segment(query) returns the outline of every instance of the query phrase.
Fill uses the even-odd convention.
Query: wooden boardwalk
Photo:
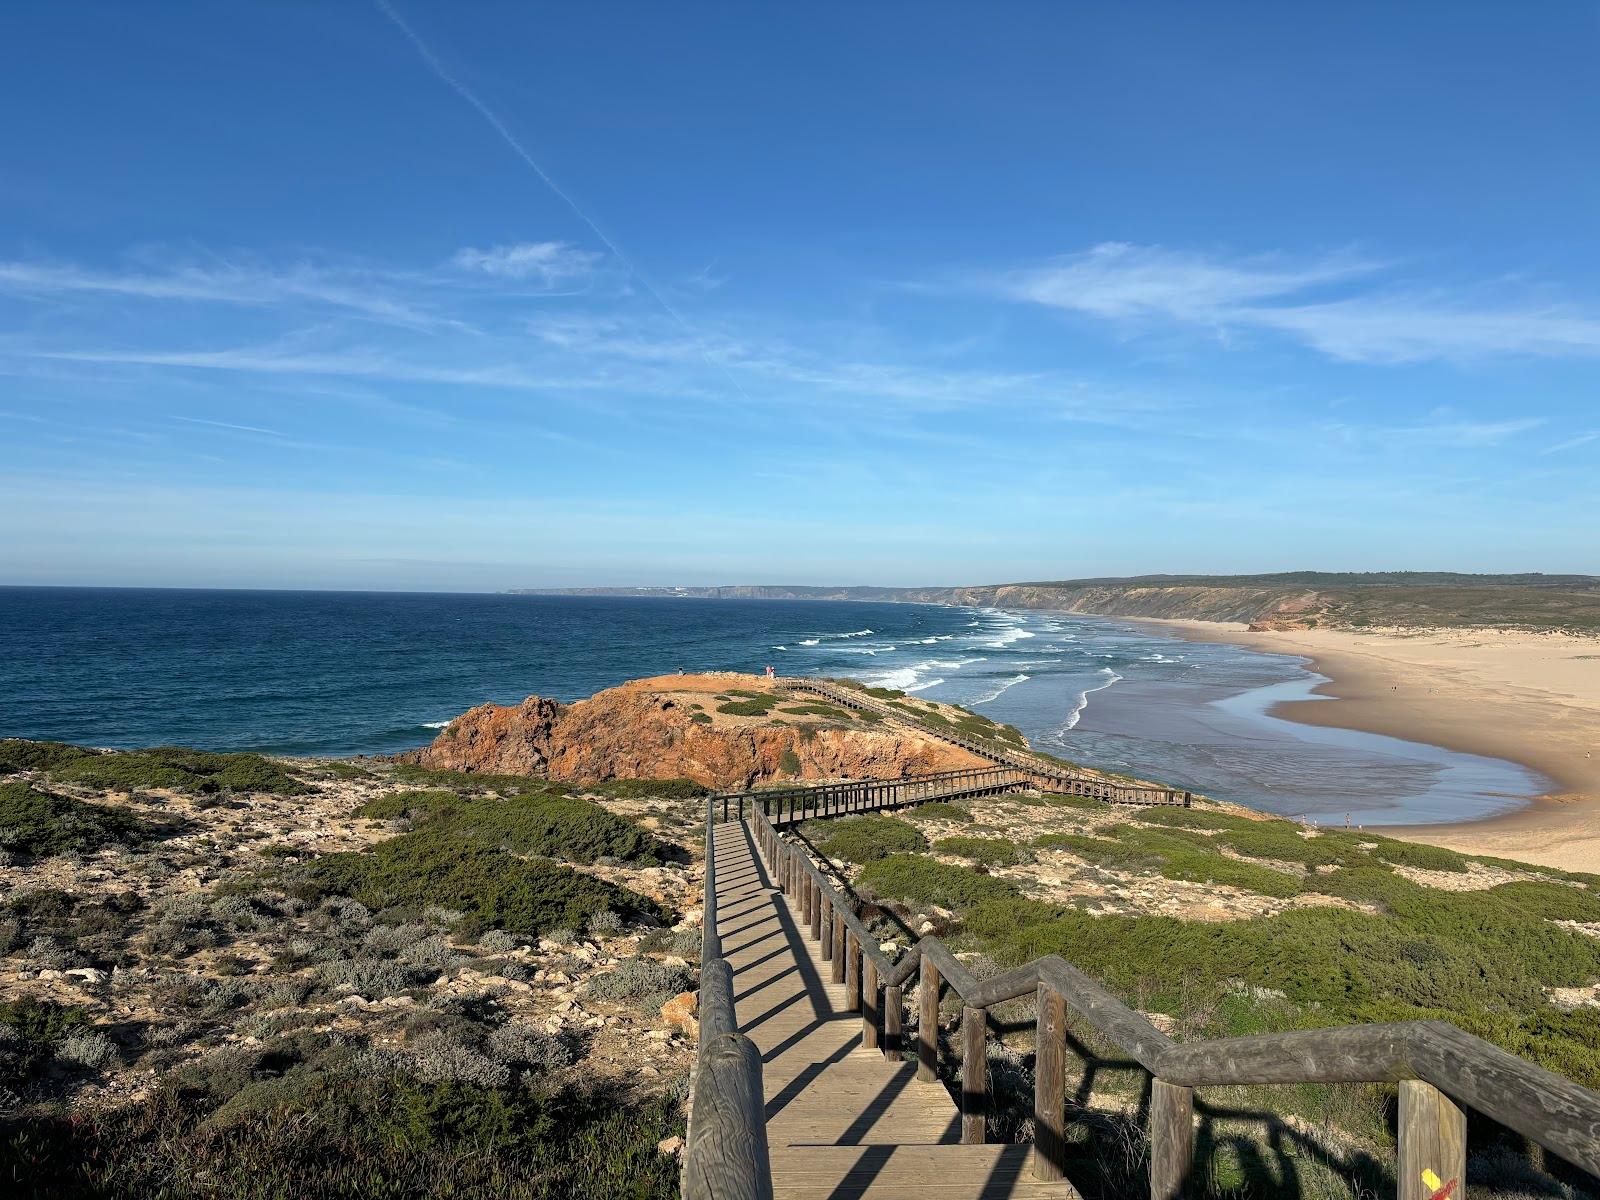
[[[1065,1183],[1041,1183],[1030,1174],[1031,1145],[960,1145],[960,1115],[942,1083],[916,1081],[914,1062],[886,1059],[879,1050],[862,1046],[862,1016],[847,1009],[845,984],[830,982],[831,966],[802,928],[802,914],[774,884],[746,825],[736,819],[714,827],[716,915],[726,960],[732,968],[737,1026],[760,1050],[774,1198],[912,1200],[970,1197],[1064,1198],[1076,1195]]]

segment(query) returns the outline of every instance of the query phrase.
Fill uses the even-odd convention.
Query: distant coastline
[[[1156,575],[971,586],[887,587],[859,585],[754,585],[513,589],[511,594],[585,596],[905,602],[1060,612],[1087,615],[1236,623],[1258,631],[1281,629],[1462,628],[1552,629],[1600,634],[1600,575],[1479,575],[1445,572],[1288,572],[1245,576]]]

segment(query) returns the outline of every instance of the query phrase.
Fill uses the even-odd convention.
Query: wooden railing
[[[1067,961],[1052,954],[992,978],[976,980],[937,937],[925,937],[893,963],[856,916],[853,901],[837,891],[800,845],[788,838],[757,807],[751,825],[775,881],[801,910],[802,926],[820,943],[834,981],[845,983],[848,1008],[861,1013],[863,1045],[896,1059],[901,1053],[903,990],[916,975],[917,1078],[930,1083],[938,1078],[938,1014],[941,989],[949,986],[962,1000],[962,1140],[984,1141],[987,1107],[986,1033],[989,1008],[1032,995],[1036,999],[1035,1176],[1048,1180],[1063,1178],[1066,1024],[1069,1011],[1139,1064],[1150,1075],[1149,1170],[1151,1200],[1171,1200],[1184,1194],[1193,1164],[1194,1087],[1250,1084],[1398,1083],[1398,1200],[1429,1200],[1437,1195],[1461,1197],[1465,1186],[1466,1135],[1465,1104],[1585,1170],[1600,1175],[1600,1095],[1440,1021],[1358,1026],[1178,1043]]]
[[[681,1191],[686,1200],[771,1200],[772,1188],[766,1129],[761,1054],[753,1042],[738,1030],[732,969],[723,956],[718,928],[714,799],[707,799],[705,835],[705,868],[700,985],[698,997],[699,1040]],[[748,825],[738,825],[739,837],[747,836]]]
[[[1030,774],[1010,767],[991,767],[939,773],[888,780],[853,781],[780,789],[768,789],[718,795],[712,803],[720,803],[723,820],[744,817],[747,808],[758,808],[776,825],[783,826],[810,818],[834,816],[904,807],[936,800],[997,794],[1033,784]]]
[[[1024,751],[1008,748],[949,727],[918,719],[915,714],[880,701],[856,689],[821,679],[794,677],[781,680],[784,687],[813,693],[843,706],[913,726],[922,732],[949,742],[995,762],[1027,773],[1036,785],[1054,791],[1123,804],[1140,805],[1189,806],[1191,796],[1188,791],[1151,785],[1119,783]]]

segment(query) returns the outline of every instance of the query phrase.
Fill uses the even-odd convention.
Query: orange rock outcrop
[[[892,778],[989,764],[957,746],[907,728],[778,711],[814,703],[803,696],[786,697],[768,716],[737,716],[717,712],[731,688],[769,693],[772,685],[755,676],[719,674],[672,676],[633,681],[569,705],[534,696],[515,706],[483,704],[457,717],[431,745],[404,757],[427,767],[484,773],[537,774],[564,781],[593,781],[617,778],[687,778],[716,789],[733,790],[776,781],[812,781],[845,778]]]

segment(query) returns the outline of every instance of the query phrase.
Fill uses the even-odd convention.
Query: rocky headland
[[[662,676],[631,681],[569,705],[532,695],[518,705],[481,704],[453,720],[430,745],[402,758],[428,768],[495,774],[536,774],[564,782],[636,778],[680,778],[723,791],[779,782],[859,778],[894,778],[987,765],[986,760],[935,736],[774,688],[772,682],[753,674],[711,673]],[[931,709],[960,713],[949,706],[923,705]]]

